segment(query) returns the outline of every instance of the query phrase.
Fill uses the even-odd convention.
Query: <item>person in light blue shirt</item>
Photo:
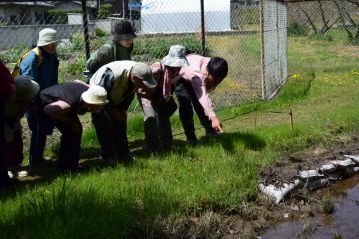
[[[33,49],[27,57],[20,63],[20,75],[25,75],[30,77],[34,81],[38,83],[40,87],[40,91],[44,89],[57,84],[58,82],[58,72],[59,62],[56,51],[58,43],[56,30],[45,28],[39,32],[39,38],[37,44],[37,48]],[[41,119],[36,109],[38,108],[39,101],[37,96],[33,105],[32,109],[27,112],[26,116],[30,130],[32,131],[29,155],[29,161],[30,165],[34,165],[44,161],[43,153],[44,151],[46,141],[46,137],[52,133],[54,126],[52,125],[41,124]]]

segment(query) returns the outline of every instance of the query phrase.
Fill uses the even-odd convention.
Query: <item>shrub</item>
[[[81,13],[81,10],[49,10],[48,12],[50,16],[49,18],[49,22],[47,23],[56,24],[67,24],[68,20],[67,14],[70,13]]]
[[[152,37],[154,38],[137,39],[134,45],[133,55],[146,55],[152,58],[161,58],[167,55],[169,49],[171,45],[180,44],[193,52],[197,53],[201,53],[202,49],[201,40],[196,38],[186,37],[177,38],[179,37],[172,37],[162,38]]]
[[[20,58],[20,57],[28,51],[31,50],[27,45],[23,44],[19,44],[14,46],[13,47],[6,50],[1,51],[0,53],[0,57],[3,61],[5,63],[16,63]]]
[[[288,26],[288,36],[302,36],[306,35],[308,31],[308,27],[305,26],[300,24],[297,22],[290,22]]]
[[[97,18],[100,19],[106,19],[110,16],[110,12],[112,7],[112,4],[102,4],[100,10],[99,8]]]
[[[103,37],[107,35],[108,34],[99,28],[96,28],[95,31],[97,37]]]

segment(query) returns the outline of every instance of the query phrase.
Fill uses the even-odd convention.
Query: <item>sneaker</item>
[[[135,161],[135,157],[129,153],[122,155],[118,157],[118,162],[124,164],[131,164]]]

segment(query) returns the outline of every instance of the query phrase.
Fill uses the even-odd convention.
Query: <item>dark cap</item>
[[[134,32],[133,28],[130,22],[125,20],[119,20],[115,22],[112,29],[113,39],[115,41],[128,40],[132,40],[132,39],[137,37],[137,36]]]

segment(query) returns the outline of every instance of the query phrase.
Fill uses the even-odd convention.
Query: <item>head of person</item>
[[[46,29],[42,29],[39,33],[39,36],[37,44],[37,46],[44,50],[46,53],[51,54],[55,54],[58,44],[57,34],[56,30],[49,28],[44,28]]]
[[[12,116],[14,116],[18,114],[23,114],[29,108],[35,97],[38,93],[40,89],[40,88],[37,82],[33,81],[29,76],[23,75],[15,78],[13,82],[15,86],[16,90],[16,94],[14,98],[6,104],[6,114]]]
[[[113,41],[117,42],[118,43],[124,47],[129,48],[133,43],[133,39],[137,37],[137,36],[135,33],[131,23],[129,21],[123,20],[119,20],[114,23],[112,30],[113,37]]]
[[[226,60],[222,58],[218,57],[214,57],[212,58],[211,58],[207,66],[207,70],[206,75],[205,82],[207,90],[214,90],[223,80],[227,75],[228,73],[228,64]]]
[[[153,77],[151,68],[146,64],[144,63],[138,62],[132,67],[131,72],[131,74],[130,79],[134,86],[134,89],[137,90],[145,92],[149,94],[151,94],[154,89],[156,88],[157,84],[157,82]]]
[[[81,109],[85,112],[96,112],[100,110],[109,102],[107,99],[107,94],[106,90],[102,87],[97,85],[91,85],[87,91],[83,92],[81,96],[83,104],[82,103],[83,109]]]
[[[169,69],[170,69],[173,74],[178,75],[182,67],[185,66],[189,65],[189,64],[186,58],[186,50],[184,46],[180,45],[172,45],[169,50],[169,51],[168,55],[163,58],[162,63]]]

